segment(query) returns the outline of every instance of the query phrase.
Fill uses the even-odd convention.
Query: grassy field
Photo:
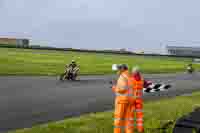
[[[200,92],[196,92],[189,96],[181,96],[169,99],[165,99],[158,101],[153,101],[145,103],[144,108],[144,124],[146,131],[145,133],[162,133],[159,131],[155,131],[155,128],[160,128],[169,120],[175,121],[182,116],[190,112],[194,109],[194,107],[198,105],[200,100]],[[112,122],[113,124],[113,114],[110,110],[109,112],[107,112],[92,114],[85,115],[77,118],[72,118],[61,121],[56,122],[52,122],[48,124],[47,124],[36,126],[30,129],[24,129],[11,132],[9,133],[112,133],[113,131]],[[172,126],[168,128],[167,133],[171,133],[174,125],[170,125]]]
[[[110,74],[112,73],[111,69],[111,65],[115,63],[127,63],[129,66],[138,65],[142,68],[143,72],[148,73],[162,73],[169,72],[167,73],[175,72],[179,72],[184,70],[187,63],[191,62],[191,59],[184,58],[162,57],[154,57],[132,56],[121,55],[103,54],[87,53],[69,52],[41,50],[15,49],[17,48],[0,48],[0,75],[58,75],[64,71],[64,65],[74,59],[80,64],[81,70],[81,74]],[[200,68],[200,65],[195,65],[195,67]]]

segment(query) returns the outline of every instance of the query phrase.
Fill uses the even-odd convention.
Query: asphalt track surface
[[[61,120],[65,117],[79,116],[81,114],[92,112],[98,112],[112,109],[113,105],[114,95],[111,90],[109,81],[116,78],[115,76],[81,76],[79,81],[65,81],[63,82],[59,81],[57,77],[23,77],[9,76],[0,77],[0,132],[6,132],[10,130],[21,128],[27,128],[31,127],[36,124],[44,123],[48,121],[52,121]],[[200,74],[198,73],[191,75],[185,74],[179,73],[181,74],[151,75],[145,75],[146,79],[153,81],[157,83],[168,83],[174,86],[167,91],[145,94],[144,97],[145,100],[155,100],[166,97],[170,98],[171,97],[193,92],[194,91],[198,91],[200,88]]]

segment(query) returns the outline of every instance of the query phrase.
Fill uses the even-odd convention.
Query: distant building
[[[167,46],[166,49],[167,47],[167,52],[171,55],[186,56],[199,56],[200,58],[200,47],[186,47],[172,46]]]
[[[145,52],[144,51],[140,51],[139,54],[145,54]]]
[[[16,45],[18,47],[28,47],[29,45],[29,40],[28,39],[24,39],[10,38],[0,38],[0,45]]]
[[[118,51],[122,52],[126,52],[126,49],[124,48],[122,48]]]

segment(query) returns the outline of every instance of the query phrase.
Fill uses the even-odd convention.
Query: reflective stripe
[[[139,123],[135,125],[139,126],[143,126],[143,124],[141,123]]]
[[[138,98],[143,98],[140,96],[133,96],[133,94],[124,94],[116,93],[116,96],[124,96],[131,97],[135,99]]]
[[[125,128],[125,126],[114,126],[114,128]]]
[[[117,86],[117,88],[125,90],[128,90],[129,88],[129,86]]]
[[[134,90],[134,92],[143,92],[142,88],[141,90]]]
[[[143,126],[143,124],[141,123],[136,124],[135,122],[134,126]]]
[[[135,112],[142,112],[144,111],[140,109],[136,109]]]
[[[139,121],[143,121],[143,118],[128,118],[128,120],[132,120]]]
[[[136,120],[138,118],[131,118],[131,120]]]
[[[126,94],[116,93],[116,96],[134,96],[131,94]]]
[[[126,120],[126,118],[114,118],[114,120],[120,120],[118,121],[122,120]]]
[[[125,127],[135,127],[133,126],[135,125],[129,124]]]
[[[143,118],[136,118],[136,121],[143,121]]]

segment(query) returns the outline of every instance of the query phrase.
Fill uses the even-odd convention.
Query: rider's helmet
[[[75,60],[72,60],[71,63],[72,65],[76,65],[76,64]]]
[[[75,60],[72,60],[71,63],[74,64],[75,64]]]
[[[76,67],[77,66],[75,60],[73,60],[71,61],[72,67]]]

